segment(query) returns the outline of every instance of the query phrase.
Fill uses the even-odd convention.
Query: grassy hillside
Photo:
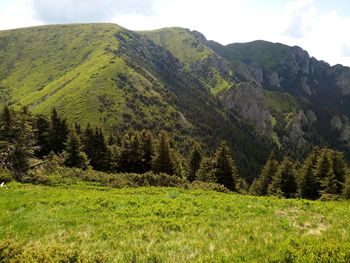
[[[135,114],[134,110],[124,106],[130,99],[131,92],[124,89],[126,78],[128,81],[127,85],[133,87],[141,95],[145,94],[145,98],[156,100],[161,104],[165,104],[163,97],[153,90],[150,81],[127,66],[124,60],[115,56],[113,52],[118,49],[119,44],[115,36],[118,32],[126,31],[119,26],[111,24],[83,24],[79,25],[48,26],[0,32],[0,58],[2,62],[0,67],[0,86],[12,104],[21,105],[29,105],[34,112],[47,113],[55,106],[59,112],[64,114],[70,122],[78,121],[84,125],[89,122],[94,125],[101,124],[109,128],[123,121],[123,116],[131,116]],[[150,107],[145,113],[150,120],[154,114],[163,113],[165,119],[169,119],[171,113],[175,111],[171,106],[167,105],[163,107]]]
[[[204,36],[198,32],[183,28],[165,28],[163,29],[139,32],[167,50],[182,63],[188,71],[196,76],[201,81],[203,86],[205,86],[215,94],[232,86],[232,72],[227,68],[223,68],[222,62],[215,52],[210,48]]]
[[[214,55],[214,52],[206,45],[196,38],[194,34],[190,30],[183,28],[166,28],[157,30],[149,31],[143,31],[139,33],[143,34],[159,45],[163,47],[168,50],[183,63],[188,66],[194,62],[200,60],[207,58],[209,56]]]
[[[244,142],[249,141],[251,145],[243,147],[244,154],[237,156],[238,166],[245,167],[248,162],[254,168],[245,170],[247,176],[255,175],[269,152],[269,147],[263,144],[251,127],[245,126],[228,114],[218,100],[200,78],[187,70],[185,62],[181,62],[170,52],[139,33],[133,32],[113,24],[76,24],[47,26],[5,31],[0,31],[0,58],[2,62],[0,68],[0,92],[3,103],[9,103],[17,107],[28,105],[34,113],[49,114],[53,107],[71,123],[78,122],[84,127],[88,123],[101,126],[108,131],[122,132],[130,128],[149,129],[155,132],[164,129],[173,133],[175,141],[180,144],[183,151],[187,152],[194,140],[202,142],[207,150],[212,150],[224,139],[228,141],[232,147],[240,151]],[[211,51],[207,47],[201,54],[198,59],[206,56]],[[256,154],[251,149],[261,148],[260,154]],[[214,82],[224,85],[219,76]],[[186,40],[191,34],[185,30],[178,30],[186,33]]]
[[[350,228],[348,223],[350,219],[350,202],[316,202],[244,196],[199,190],[188,190],[176,188],[164,188],[112,189],[82,183],[70,186],[49,187],[17,184],[11,183],[8,189],[0,191],[0,260],[9,255],[21,262],[25,259],[29,261],[48,260],[88,258],[103,259],[109,262],[269,262],[321,262],[346,262],[350,260]]]

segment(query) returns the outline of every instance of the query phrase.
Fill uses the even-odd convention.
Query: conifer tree
[[[196,173],[198,170],[200,166],[202,158],[200,147],[197,143],[194,147],[192,152],[191,153],[188,166],[188,175],[187,177],[190,182],[193,182],[196,178]]]
[[[57,112],[55,108],[54,108],[51,115],[51,123],[50,136],[50,140],[51,150],[55,152],[54,153],[58,154],[62,152],[65,148],[65,145],[68,138],[69,132],[69,131],[66,120],[59,117]]]
[[[230,150],[226,142],[222,142],[221,144],[216,151],[213,158],[214,172],[216,178],[218,183],[223,185],[230,190],[235,191],[235,186],[236,182],[235,181],[238,176],[237,169],[234,161],[230,152]]]
[[[153,137],[151,132],[149,131],[143,130],[140,134],[140,143],[141,163],[141,172],[144,173],[149,171],[152,170],[152,159],[154,154]]]
[[[109,170],[110,160],[111,155],[103,134],[102,130],[99,128],[95,128],[95,133],[93,137],[94,142],[93,143],[94,146],[93,157],[91,161],[92,166],[97,170],[102,171],[107,171]]]
[[[42,158],[50,153],[51,149],[50,144],[50,123],[44,116],[40,115],[36,117],[35,122],[35,138],[36,142],[35,143],[37,147],[35,150],[35,155],[40,158]]]
[[[252,194],[260,196],[264,196],[267,195],[268,191],[268,187],[271,182],[273,177],[277,171],[279,164],[275,157],[274,153],[271,153],[266,163],[263,168],[261,173],[259,177],[253,181],[252,185],[250,190]]]
[[[27,172],[30,166],[30,158],[32,158],[34,154],[34,147],[35,139],[34,141],[33,122],[32,117],[27,108],[23,107],[19,115],[18,113],[16,116],[17,121],[15,121],[13,126],[14,134],[14,138],[12,151],[10,154],[10,158],[12,167],[16,173],[19,180],[23,173]]]
[[[119,170],[122,172],[132,173],[130,172],[141,173],[142,171],[142,164],[143,166],[142,159],[142,152],[140,138],[137,133],[131,132],[124,136],[121,149],[120,152],[119,163]]]
[[[3,143],[3,147],[5,147],[5,144],[13,142],[14,136],[14,131],[13,129],[15,124],[14,113],[9,107],[5,105],[2,112],[0,116],[0,147],[1,147]]]
[[[206,182],[211,182],[216,183],[217,181],[217,179],[214,172],[214,167],[213,163],[211,159],[207,157],[202,158],[198,171],[197,169],[195,180]]]
[[[336,194],[341,194],[346,177],[347,173],[347,165],[344,156],[344,154],[338,151],[334,150],[332,150],[330,158],[331,158],[332,162],[332,166],[334,174],[335,181],[336,187]]]
[[[66,152],[65,165],[69,167],[75,167],[83,169],[87,169],[88,165],[88,158],[86,154],[82,151],[82,146],[80,140],[80,139],[74,130],[72,130],[70,134],[69,140],[68,140],[66,148]]]
[[[317,182],[317,188],[319,193],[323,192],[325,183],[323,182],[328,179],[326,178],[331,175],[330,171],[332,171],[332,161],[331,161],[329,153],[330,153],[329,149],[323,149],[320,153],[317,159],[317,162],[315,168],[315,175]]]
[[[342,192],[342,194],[344,198],[349,200],[350,198],[350,171],[348,171],[347,174],[346,178]]]
[[[289,198],[295,197],[296,191],[297,191],[296,174],[294,166],[292,162],[286,157],[279,166],[276,173],[272,179],[272,180],[268,188],[268,194],[271,195],[279,196]]]
[[[317,158],[319,153],[319,149],[314,149],[310,154],[305,160],[301,168],[299,173],[300,175],[298,179],[298,193],[301,198],[309,199],[314,200],[318,199],[320,197],[319,190],[320,192],[319,185],[317,179],[315,175],[315,169],[317,162]]]
[[[173,161],[171,157],[170,144],[170,139],[168,134],[165,130],[160,133],[159,143],[157,151],[155,157],[153,161],[152,168],[155,173],[166,173],[170,175],[171,175],[175,174]]]

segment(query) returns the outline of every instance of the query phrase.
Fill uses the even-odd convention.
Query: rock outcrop
[[[233,87],[229,89],[219,93],[218,96],[226,107],[233,112],[237,114],[246,120],[251,124],[257,128],[260,132],[267,133],[271,133],[271,123],[270,119],[271,117],[266,101],[265,97],[261,89],[252,85],[246,83],[242,83],[237,87]]]

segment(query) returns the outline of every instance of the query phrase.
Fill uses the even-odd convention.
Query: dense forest
[[[107,138],[101,128],[88,126],[83,129],[77,122],[73,127],[69,127],[66,120],[60,117],[54,108],[49,119],[42,115],[33,115],[26,107],[17,112],[5,105],[1,113],[0,124],[0,161],[2,178],[5,182],[10,176],[19,181],[23,181],[29,171],[55,159],[60,166],[85,170],[94,170],[116,175],[123,173],[144,174],[150,172],[155,175],[164,174],[185,180],[189,183],[200,182],[219,185],[229,190],[243,194],[270,195],[288,198],[298,197],[308,199],[332,199],[341,197],[350,198],[350,184],[349,169],[343,154],[337,150],[314,148],[308,157],[301,163],[288,157],[278,160],[272,152],[259,176],[250,184],[238,172],[235,161],[236,153],[224,140],[212,155],[205,155],[199,143],[194,144],[188,156],[183,156],[176,147],[168,132],[162,131],[156,135],[147,130],[131,130],[123,134],[110,134]]]

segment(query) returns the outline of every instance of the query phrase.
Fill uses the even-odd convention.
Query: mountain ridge
[[[21,106],[30,106],[34,112],[48,114],[54,106],[70,123],[79,122],[83,125],[91,124],[101,126],[109,132],[119,132],[130,128],[174,131],[176,140],[184,144],[184,152],[188,151],[195,140],[209,145],[209,150],[215,148],[221,140],[227,140],[237,152],[238,167],[253,166],[244,176],[254,177],[272,149],[300,158],[308,153],[313,146],[319,145],[333,147],[349,153],[350,137],[350,68],[330,65],[309,56],[307,52],[299,47],[262,41],[224,45],[208,40],[199,32],[177,27],[148,31],[131,31],[114,24],[98,24],[53,25],[13,30],[0,31],[0,59],[4,62],[0,66],[0,103]]]

